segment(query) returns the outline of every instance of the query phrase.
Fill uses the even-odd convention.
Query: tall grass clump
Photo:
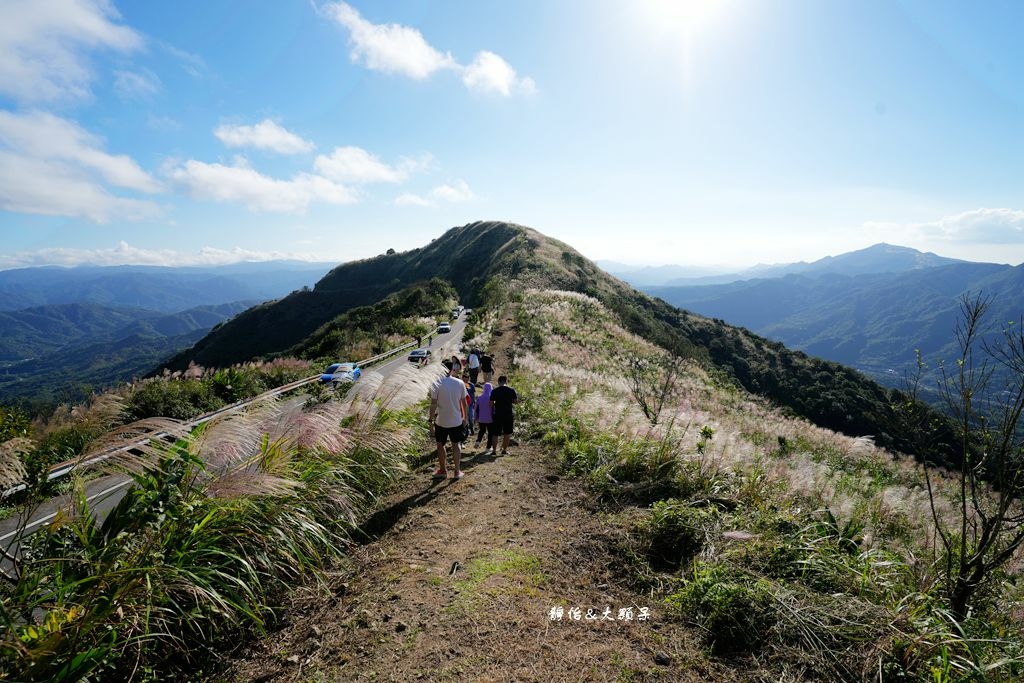
[[[0,605],[0,670],[12,681],[75,681],[180,680],[254,633],[261,632],[276,621],[284,594],[299,581],[320,581],[324,569],[342,555],[360,520],[380,492],[386,490],[403,469],[413,438],[381,393],[324,404],[313,411],[283,416],[274,402],[191,431],[174,420],[152,420],[121,427],[96,447],[159,430],[177,436],[176,443],[145,446],[141,454],[121,457],[106,466],[131,480],[126,494],[104,518],[93,513],[79,484],[73,492],[75,504],[24,544],[15,582],[5,590]]]

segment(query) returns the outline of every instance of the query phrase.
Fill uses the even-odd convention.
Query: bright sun
[[[667,57],[667,64],[671,64],[683,85],[690,85],[700,74],[701,55],[710,47],[722,44],[716,37],[726,25],[725,21],[734,0],[628,0],[627,10],[639,30],[636,37],[644,42],[645,48]]]
[[[632,0],[630,4],[647,28],[666,38],[683,39],[689,41],[695,39],[714,25],[722,16],[730,4],[729,0]]]

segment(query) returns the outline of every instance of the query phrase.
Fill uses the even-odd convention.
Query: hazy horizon
[[[0,254],[0,271],[36,267],[105,267],[128,266],[176,267],[213,267],[252,263],[288,261],[315,264],[335,264],[344,262],[319,257],[303,258],[299,255],[289,254],[277,254],[257,255],[240,250],[202,250],[194,253],[165,251],[151,252],[135,249],[123,243],[117,247],[109,250],[80,251],[72,250],[53,250],[34,255],[41,259],[45,253],[55,260],[30,263],[12,263],[4,260],[4,256]],[[760,266],[773,266],[804,262],[810,262],[862,250],[881,243],[875,243],[847,252],[825,254],[807,259],[788,261],[735,264],[702,264],[669,262],[657,263],[653,262],[639,263],[615,259],[591,258],[600,265],[612,264],[632,269],[659,268],[675,267],[703,271],[709,274],[723,274]],[[986,262],[1012,266],[1021,265],[998,260]],[[890,246],[910,248],[905,245],[886,243]],[[938,252],[937,256],[956,258]],[[414,248],[427,245],[428,241]],[[969,262],[975,259],[961,259]]]

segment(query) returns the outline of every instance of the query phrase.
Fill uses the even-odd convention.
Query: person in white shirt
[[[466,405],[466,387],[462,380],[453,376],[453,364],[449,359],[442,362],[448,373],[430,388],[429,430],[436,440],[439,466],[434,475],[435,479],[447,478],[447,459],[446,444],[450,440],[452,444],[454,470],[453,479],[462,479],[463,474],[460,468],[461,452],[461,444],[464,439],[467,422]]]
[[[468,357],[469,380],[472,384],[476,385],[480,367],[480,363],[479,352],[473,348]]]

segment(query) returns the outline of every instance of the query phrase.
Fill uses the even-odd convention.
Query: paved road
[[[22,509],[19,513],[6,520],[0,520],[0,571],[9,575],[13,569],[13,558],[19,556],[19,539],[53,520],[61,510],[67,509],[71,503],[70,495],[63,495],[44,502],[32,509]],[[102,519],[125,495],[131,480],[119,474],[111,474],[92,480],[85,485],[86,495],[90,508],[98,519]],[[461,341],[465,327],[465,315],[452,322],[452,333],[437,335],[427,347],[432,350],[434,360],[456,352]],[[375,366],[366,372],[378,373],[386,378],[401,368],[409,365],[407,350],[396,355],[393,359]],[[305,399],[300,395],[286,400],[284,411],[298,410]]]

